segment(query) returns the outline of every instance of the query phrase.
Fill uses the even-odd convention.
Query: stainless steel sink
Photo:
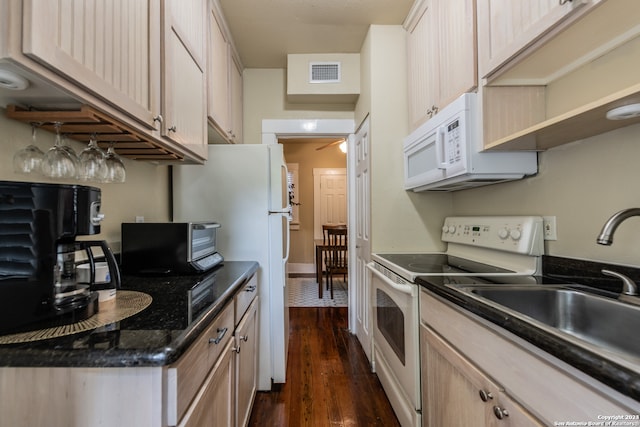
[[[617,300],[562,286],[494,286],[478,285],[476,286],[455,286],[461,291],[490,305],[496,306],[523,320],[544,325],[546,330],[575,338],[578,343],[587,343],[591,349],[617,353],[629,360],[634,360],[634,364],[640,363],[640,340],[637,335],[640,330],[640,307],[619,302]]]

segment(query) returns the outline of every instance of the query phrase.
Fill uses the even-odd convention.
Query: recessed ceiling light
[[[619,107],[609,110],[606,114],[606,118],[610,120],[622,120],[634,118],[640,116],[640,102],[635,104],[631,104]]]

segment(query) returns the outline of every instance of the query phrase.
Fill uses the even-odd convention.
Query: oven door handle
[[[417,291],[417,285],[409,283],[407,284],[402,284],[396,283],[391,280],[383,274],[376,269],[373,262],[369,262],[366,266],[371,271],[380,279],[386,284],[396,290],[400,292],[411,296],[415,296]]]

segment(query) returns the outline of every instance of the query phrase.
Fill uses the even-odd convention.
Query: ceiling
[[[287,54],[330,53],[359,53],[370,25],[374,24],[383,25],[402,24],[414,0],[219,0],[223,12],[242,63],[245,68],[287,68]]]

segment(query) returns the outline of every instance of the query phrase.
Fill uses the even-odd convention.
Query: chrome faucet
[[[630,209],[625,209],[616,213],[608,219],[597,238],[597,243],[603,245],[611,245],[613,241],[613,235],[618,226],[625,220],[630,217],[636,216],[640,216],[640,208],[628,208]]]

